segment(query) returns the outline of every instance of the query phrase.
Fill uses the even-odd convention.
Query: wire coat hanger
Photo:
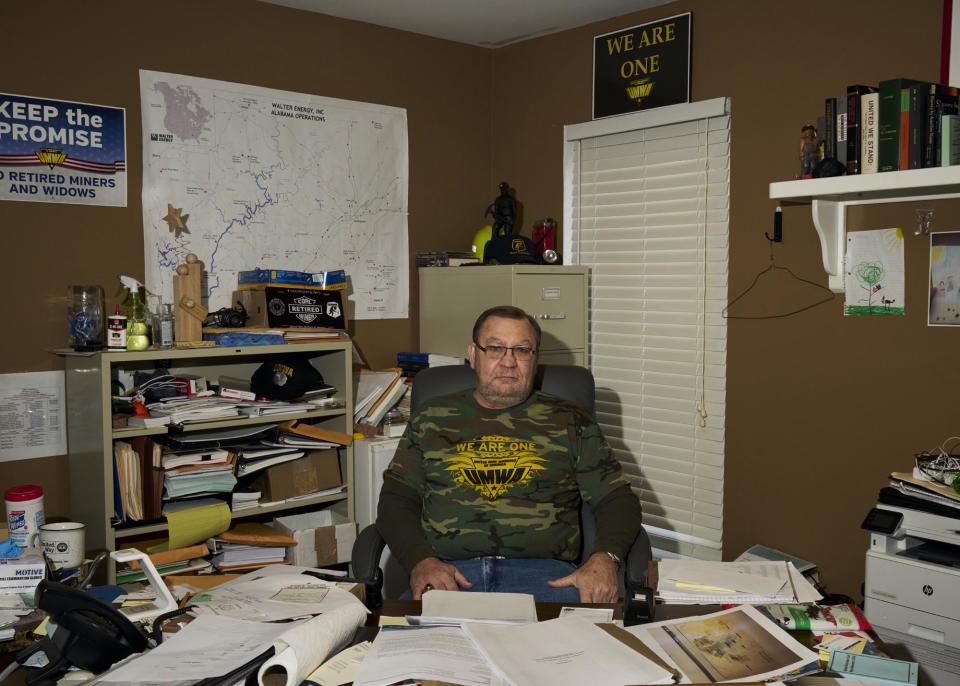
[[[756,320],[782,318],[803,312],[835,299],[835,294],[826,286],[798,276],[791,269],[776,264],[773,248],[774,243],[782,242],[782,215],[781,208],[777,206],[774,223],[774,235],[770,236],[768,232],[764,234],[770,245],[770,264],[756,275],[750,285],[727,304],[720,313],[724,319],[751,319]],[[812,286],[828,294],[820,300],[785,313],[769,315],[729,315],[729,309],[753,290],[764,275],[772,272],[778,270],[785,272],[796,281]]]

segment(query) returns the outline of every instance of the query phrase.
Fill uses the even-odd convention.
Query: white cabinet
[[[500,265],[496,266],[435,267],[420,268],[420,351],[463,357],[470,339],[473,325],[478,315],[487,308],[499,305],[515,305],[537,319],[542,329],[540,363],[587,365],[588,268],[577,266],[543,265]]]
[[[352,344],[346,340],[310,344],[239,347],[219,347],[188,350],[162,350],[102,352],[89,356],[69,356],[65,358],[70,482],[70,517],[87,525],[86,542],[88,550],[116,549],[125,545],[122,541],[137,538],[163,538],[168,528],[165,521],[115,525],[110,519],[114,511],[113,468],[113,442],[143,436],[162,437],[174,429],[165,426],[149,428],[112,428],[111,400],[115,382],[133,372],[167,368],[173,375],[194,374],[216,381],[220,375],[247,378],[267,359],[286,354],[305,355],[322,375],[325,382],[337,388],[337,396],[343,407],[260,417],[224,419],[185,425],[182,430],[188,432],[277,422],[298,418],[346,433],[352,433]],[[233,518],[243,518],[336,505],[338,512],[353,520],[353,447],[340,449],[342,478],[347,486],[345,493],[312,497],[234,513]]]
[[[355,503],[355,516],[359,532],[376,521],[378,500],[383,483],[383,474],[392,459],[400,440],[400,437],[384,437],[359,440],[354,443]]]

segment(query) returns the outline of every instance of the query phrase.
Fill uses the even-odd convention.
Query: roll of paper
[[[339,648],[345,645],[353,636],[357,628],[364,624],[366,617],[366,610],[361,605],[346,605],[315,617],[282,634],[274,643],[275,656],[263,664],[258,673],[259,686],[297,686]]]

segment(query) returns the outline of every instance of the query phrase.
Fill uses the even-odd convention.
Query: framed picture
[[[960,232],[944,232],[930,234],[930,252],[928,326],[960,326],[960,272]]]
[[[675,104],[690,102],[690,75],[692,32],[692,13],[688,12],[594,37],[593,119],[597,119]]]

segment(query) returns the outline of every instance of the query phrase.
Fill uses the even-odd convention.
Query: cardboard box
[[[336,449],[309,451],[304,457],[265,468],[264,472],[257,480],[256,488],[261,491],[266,501],[277,501],[339,487],[342,483],[338,453]]]
[[[341,291],[313,290],[290,287],[267,287],[262,290],[238,290],[233,292],[234,302],[240,302],[247,311],[248,317],[247,326],[254,327],[308,328],[324,327],[343,331],[346,327]]]
[[[293,536],[297,542],[296,546],[287,548],[286,560],[295,565],[313,567],[349,562],[352,556],[352,548],[356,538],[356,522],[348,521],[344,515],[331,509],[327,509],[303,514],[276,518],[274,522],[275,527]]]
[[[15,558],[0,558],[0,594],[14,594],[33,593],[39,583],[45,576],[46,569],[42,550],[38,548],[26,548],[21,550],[21,554]]]

